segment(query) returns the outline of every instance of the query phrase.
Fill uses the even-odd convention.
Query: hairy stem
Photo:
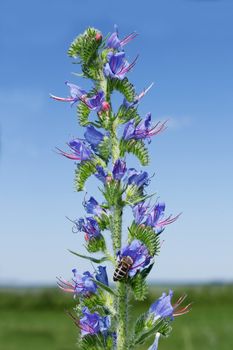
[[[118,294],[118,302],[117,309],[118,315],[117,336],[117,350],[127,350],[128,348],[127,344],[128,340],[128,310],[128,287],[126,283],[122,282],[118,282],[118,286],[117,290]]]
[[[118,282],[117,290],[117,294],[115,298],[115,306],[117,318],[117,350],[127,350],[127,339],[128,317],[128,285],[124,282]],[[119,202],[114,205],[112,209],[113,210],[112,217],[111,229],[112,237],[112,241],[115,259],[117,259],[117,251],[121,248],[122,230],[122,214],[123,210],[122,201],[119,197]],[[112,164],[119,158],[120,154],[119,145],[119,141],[117,135],[117,120],[114,120],[112,124],[110,133],[112,152]],[[101,87],[105,93],[106,99],[111,105],[111,99],[108,91],[108,87],[107,80],[104,78],[101,83]]]

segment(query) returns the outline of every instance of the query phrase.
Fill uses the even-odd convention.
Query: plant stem
[[[128,289],[127,284],[122,282],[118,282],[118,290],[117,288],[118,294],[118,319],[117,340],[117,350],[126,350],[127,348],[127,338],[128,334],[127,330],[128,326]]]
[[[117,350],[127,350],[127,343],[128,313],[128,287],[126,283],[121,281],[117,283],[117,294],[114,301],[116,311],[117,319]],[[115,259],[117,259],[117,253],[120,248],[121,250],[122,226],[122,214],[123,210],[122,201],[120,197],[118,202],[113,207],[111,229],[112,237],[112,241]],[[112,163],[114,164],[120,155],[119,145],[119,141],[117,135],[117,120],[114,120],[112,124],[110,133],[112,152]],[[107,80],[104,77],[100,85],[105,93],[106,99],[111,105],[111,99],[108,90]]]

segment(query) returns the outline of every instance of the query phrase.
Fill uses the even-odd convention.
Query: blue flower
[[[81,330],[81,333],[82,337],[86,335],[92,335],[100,333],[98,332],[105,333],[109,329],[110,325],[110,317],[108,316],[100,316],[98,312],[90,313],[89,309],[85,306],[82,310],[83,316],[79,321],[79,326]]]
[[[114,164],[112,174],[113,174],[113,178],[116,180],[121,180],[122,178],[125,174],[127,169],[126,166],[126,162],[121,159],[117,159]]]
[[[89,271],[84,272],[82,275],[78,274],[77,269],[73,269],[72,271],[74,275],[74,276],[71,283],[61,278],[58,278],[58,284],[59,288],[66,292],[73,293],[75,297],[76,296],[80,296],[89,297],[97,292],[97,285],[94,281],[93,279],[93,275],[91,275]]]
[[[85,90],[74,84],[66,82],[65,84],[70,88],[70,97],[66,98],[59,97],[52,95],[50,95],[53,99],[64,102],[71,102],[72,105],[80,100],[83,100],[87,94],[87,93]]]
[[[88,241],[93,238],[97,238],[100,237],[101,234],[99,226],[96,220],[92,217],[86,217],[86,219],[81,218],[78,220],[73,221],[77,230],[77,231],[81,231],[85,233],[85,240]]]
[[[159,122],[153,126],[151,124],[151,113],[148,113],[144,119],[142,120],[137,124],[136,124],[135,120],[131,121],[128,122],[125,126],[125,128],[123,132],[123,139],[125,140],[136,139],[134,140],[144,139],[148,138],[149,139],[153,136],[158,134],[166,129],[166,122],[163,123]]]
[[[168,295],[165,294],[167,293],[163,293],[161,297],[152,304],[149,310],[149,314],[153,314],[154,318],[155,319],[164,318],[168,318],[173,319],[173,315],[174,309],[171,303],[171,300],[173,295],[173,291],[171,290],[170,290]]]
[[[109,52],[107,56],[108,60],[104,67],[104,73],[106,77],[115,78],[120,80],[124,79],[125,76],[127,72],[128,72],[133,68],[136,63],[137,57],[130,65],[125,58],[125,53],[123,52],[118,52],[114,54],[113,52]]]
[[[157,331],[154,342],[148,349],[149,350],[157,350],[158,349],[158,345],[159,339],[161,334],[158,332]]]
[[[102,166],[97,165],[96,168],[97,172],[95,174],[96,178],[97,178],[104,184],[105,184],[107,179],[108,175],[105,171]]]
[[[120,40],[118,36],[118,28],[115,24],[114,28],[115,30],[108,39],[106,43],[106,47],[110,49],[116,49],[114,50],[122,49],[122,47],[132,40],[137,36],[137,33],[134,32],[125,37],[124,39]]]
[[[84,202],[84,207],[87,212],[87,213],[95,215],[99,217],[106,212],[99,204],[95,199],[95,198],[91,196],[89,200]]]
[[[88,126],[85,131],[84,136],[86,140],[91,146],[93,150],[96,150],[98,146],[102,141],[104,137],[104,134],[103,134],[97,130],[92,126]]]
[[[135,185],[139,187],[140,188],[149,184],[149,176],[147,172],[145,171],[137,171],[137,170],[133,168],[129,168],[127,174],[125,181],[126,181],[128,185]]]
[[[163,219],[165,210],[165,203],[157,203],[152,207],[148,213],[145,221],[145,225],[150,226],[154,229],[157,234],[160,234],[164,230],[166,225],[170,224],[176,221],[181,214],[176,215],[178,216],[172,217],[172,215],[169,216],[165,219]]]
[[[102,110],[107,110],[111,107],[109,105],[105,100],[105,96],[103,91],[101,90],[97,92],[94,96],[88,97],[87,98],[88,93],[84,90],[78,86],[74,84],[66,82],[66,84],[70,89],[70,97],[66,98],[58,97],[59,96],[50,95],[53,99],[64,102],[70,102],[72,106],[75,102],[81,101],[88,106],[87,107],[91,110],[98,112]]]
[[[165,203],[159,203],[155,204],[151,207],[144,202],[142,201],[134,206],[133,208],[133,212],[135,221],[137,224],[141,224],[152,227],[156,233],[156,234],[160,234],[164,230],[166,225],[170,224],[177,220],[181,213],[174,217],[170,216],[163,220],[165,208]]]
[[[140,240],[134,239],[133,241],[121,249],[122,250],[118,252],[118,260],[120,260],[125,256],[130,256],[133,261],[133,263],[129,270],[128,274],[131,278],[132,277],[138,272],[142,270],[150,264],[152,258],[149,254],[149,252],[147,248]]]
[[[141,224],[145,218],[149,207],[146,203],[142,201],[143,202],[141,202],[137,204],[133,207],[133,213],[135,220],[136,224]]]
[[[103,104],[105,101],[105,96],[103,91],[101,90],[97,92],[97,94],[89,98],[85,98],[83,101],[88,107],[90,110],[98,112],[103,109]],[[105,107],[105,104],[104,105]]]
[[[153,321],[155,322],[159,319],[164,319],[168,318],[171,320],[173,320],[175,316],[179,316],[188,313],[190,310],[190,304],[182,308],[179,308],[179,307],[185,299],[186,295],[181,296],[178,300],[174,305],[172,305],[171,300],[173,296],[173,292],[171,289],[168,294],[168,296],[166,293],[162,293],[162,296],[153,303],[150,307],[148,313],[148,317],[153,317]]]
[[[96,271],[96,277],[95,275],[96,280],[106,285],[107,286],[109,285],[108,278],[106,270],[106,266],[99,266],[97,267],[98,271],[97,273]]]
[[[58,148],[57,149],[61,155],[65,156],[67,158],[74,160],[79,160],[84,161],[90,159],[92,155],[92,152],[86,144],[85,142],[78,139],[73,139],[72,141],[68,142],[68,146],[70,147],[72,153],[67,153],[63,151]]]

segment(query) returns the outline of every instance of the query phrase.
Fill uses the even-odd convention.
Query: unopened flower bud
[[[95,37],[96,41],[101,41],[102,39],[102,34],[98,32],[98,34],[97,32]]]
[[[110,108],[110,104],[106,101],[105,100],[102,104],[102,110],[104,111],[108,111]]]
[[[110,183],[112,181],[112,177],[113,176],[109,175],[106,177],[106,183]]]

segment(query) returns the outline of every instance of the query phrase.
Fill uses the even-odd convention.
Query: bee
[[[128,276],[128,272],[133,264],[133,259],[129,256],[123,256],[121,260],[119,261],[118,265],[115,270],[114,273],[113,277],[113,281],[119,281]]]

